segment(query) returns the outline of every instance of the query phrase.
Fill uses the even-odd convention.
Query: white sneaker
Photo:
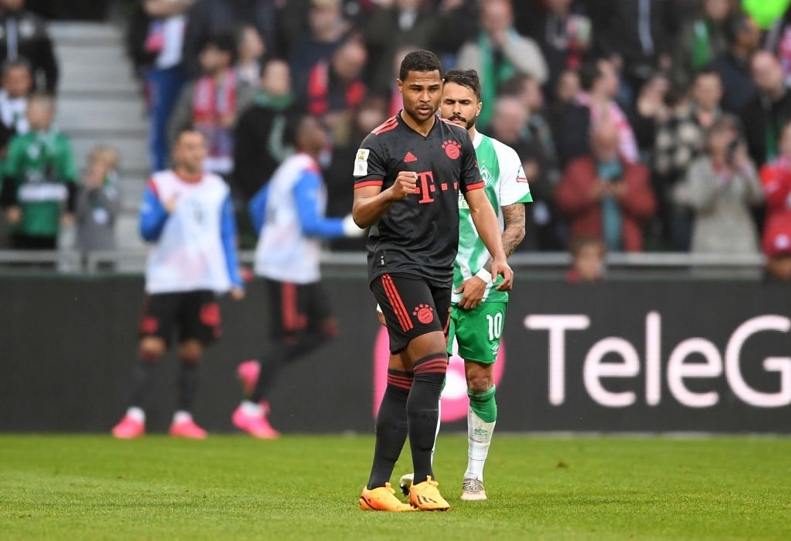
[[[413,483],[414,477],[414,473],[409,473],[402,476],[399,481],[399,485],[402,492],[404,496],[409,496],[410,488]]]
[[[480,501],[487,500],[487,498],[483,482],[476,478],[465,478],[463,482],[463,489],[461,497],[461,500],[468,501]]]

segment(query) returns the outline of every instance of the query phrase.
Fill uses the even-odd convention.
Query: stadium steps
[[[111,23],[59,22],[51,24],[50,28],[61,68],[57,122],[60,128],[70,137],[79,170],[83,169],[90,150],[98,143],[106,144],[117,149],[120,155],[119,180],[123,207],[116,229],[119,249],[138,249],[144,247],[138,236],[137,213],[149,168],[146,142],[148,126],[140,84],[133,76],[132,64],[125,54],[123,29]]]

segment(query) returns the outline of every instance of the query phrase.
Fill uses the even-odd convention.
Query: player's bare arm
[[[510,291],[513,281],[513,272],[507,262],[497,218],[489,200],[482,189],[468,191],[464,195],[470,209],[470,216],[481,239],[491,255],[492,262],[491,267],[491,274],[495,278],[499,275],[503,276],[503,281],[495,288],[500,291]]]
[[[525,224],[526,216],[524,203],[518,203],[501,207],[505,224],[502,239],[503,247],[506,257],[510,257],[525,236]],[[488,284],[484,279],[476,275],[465,281],[455,292],[462,294],[459,304],[462,309],[471,309],[477,307],[481,303]],[[491,273],[492,258],[491,257],[483,267],[487,272]]]
[[[387,211],[392,203],[414,194],[417,186],[417,173],[408,171],[402,171],[398,175],[393,185],[384,190],[377,186],[367,186],[355,189],[352,215],[355,223],[362,228],[367,228],[381,219]]]

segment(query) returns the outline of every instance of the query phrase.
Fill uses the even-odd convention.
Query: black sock
[[[412,374],[404,372],[388,369],[387,385],[376,420],[376,441],[374,458],[370,477],[367,486],[369,490],[379,487],[383,487],[389,481],[406,439],[408,430],[406,407],[412,381]]]
[[[159,357],[141,352],[135,365],[133,371],[133,388],[130,402],[130,406],[144,409],[153,383],[154,375]]]
[[[253,391],[250,396],[249,400],[255,403],[267,400],[279,373],[285,363],[284,347],[282,343],[273,344],[267,355],[262,356],[260,362],[260,369],[259,376]]]
[[[199,380],[199,360],[193,359],[181,359],[179,378],[178,382],[179,386],[179,392],[177,406],[177,411],[193,412]]]
[[[432,452],[435,440],[439,415],[439,400],[447,367],[447,354],[439,353],[426,356],[413,363],[414,379],[407,403],[408,430],[414,470],[414,483],[418,484],[426,480],[430,474],[433,478],[432,461]]]

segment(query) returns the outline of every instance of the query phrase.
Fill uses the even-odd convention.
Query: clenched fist
[[[391,187],[393,198],[397,200],[403,199],[409,195],[415,194],[417,186],[417,180],[418,178],[417,173],[409,171],[400,171],[394,183]]]

